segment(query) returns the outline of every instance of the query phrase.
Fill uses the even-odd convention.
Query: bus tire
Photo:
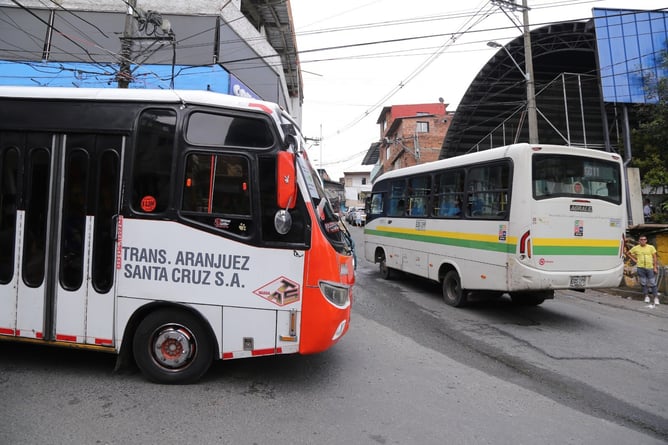
[[[191,312],[171,308],[163,308],[149,314],[139,323],[133,339],[133,352],[135,360],[143,375],[152,382],[170,384],[194,383],[204,375],[211,365],[213,358],[213,348],[206,329],[201,320]]]
[[[458,274],[455,270],[451,270],[446,273],[443,280],[442,287],[443,298],[446,304],[455,307],[462,307],[466,305],[467,301],[467,291],[461,288],[461,281]]]
[[[384,256],[379,260],[379,271],[382,278],[388,280],[391,278],[392,274],[392,268],[388,267],[385,259]]]
[[[551,291],[540,292],[539,290],[535,292],[510,292],[510,296],[512,301],[514,305],[529,306],[535,306],[539,305],[543,303],[547,297],[546,293]]]

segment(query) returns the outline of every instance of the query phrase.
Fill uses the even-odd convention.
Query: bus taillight
[[[531,250],[530,231],[526,231],[522,236],[520,240],[520,244],[519,249],[520,255],[525,255],[529,258],[531,258]]]

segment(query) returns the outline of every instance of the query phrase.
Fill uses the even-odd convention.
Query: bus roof
[[[493,160],[511,156],[524,151],[533,150],[543,150],[551,152],[568,153],[584,156],[590,156],[602,159],[617,160],[622,159],[619,155],[615,153],[600,150],[571,146],[543,144],[537,144],[531,145],[527,143],[520,143],[511,145],[498,147],[439,160],[389,171],[381,175],[375,182],[383,180],[426,173],[450,167],[454,167]]]
[[[209,91],[197,90],[130,89],[124,88],[79,88],[57,87],[0,86],[0,97],[35,99],[77,100],[155,102],[193,104],[226,107],[247,110],[261,110],[270,115],[279,123],[284,113],[277,104],[252,98],[246,98]]]

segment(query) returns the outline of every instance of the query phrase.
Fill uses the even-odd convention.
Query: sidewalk
[[[588,289],[584,292],[580,292],[571,290],[560,290],[572,297],[584,299],[594,302],[624,309],[650,313],[655,316],[668,319],[668,299],[666,295],[660,294],[659,296],[661,305],[651,305],[644,302],[642,292],[628,287],[618,287],[616,288]]]

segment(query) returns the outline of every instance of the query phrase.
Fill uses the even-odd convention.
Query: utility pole
[[[121,49],[120,54],[121,58],[119,71],[117,75],[118,88],[128,88],[132,78],[131,66],[135,19],[136,0],[126,0],[127,6],[127,11],[123,36],[121,39]]]
[[[534,144],[539,144],[537,117],[537,110],[535,92],[535,83],[532,56],[532,50],[529,24],[527,0],[522,0],[523,18],[523,33],[524,39],[525,67],[527,78],[526,84],[527,90],[527,108],[529,131],[529,143]]]
[[[535,82],[532,57],[532,49],[528,13],[529,9],[528,4],[528,0],[522,0],[523,22],[523,27],[520,29],[519,25],[507,14],[513,23],[523,34],[525,62],[525,70],[523,72],[506,47],[493,41],[488,43],[488,46],[496,48],[503,47],[510,58],[525,77],[526,81],[527,109],[529,132],[529,143],[534,144],[539,144],[537,117],[537,110],[535,88]],[[516,0],[491,0],[493,4],[502,9],[508,8],[514,11],[520,7]]]

